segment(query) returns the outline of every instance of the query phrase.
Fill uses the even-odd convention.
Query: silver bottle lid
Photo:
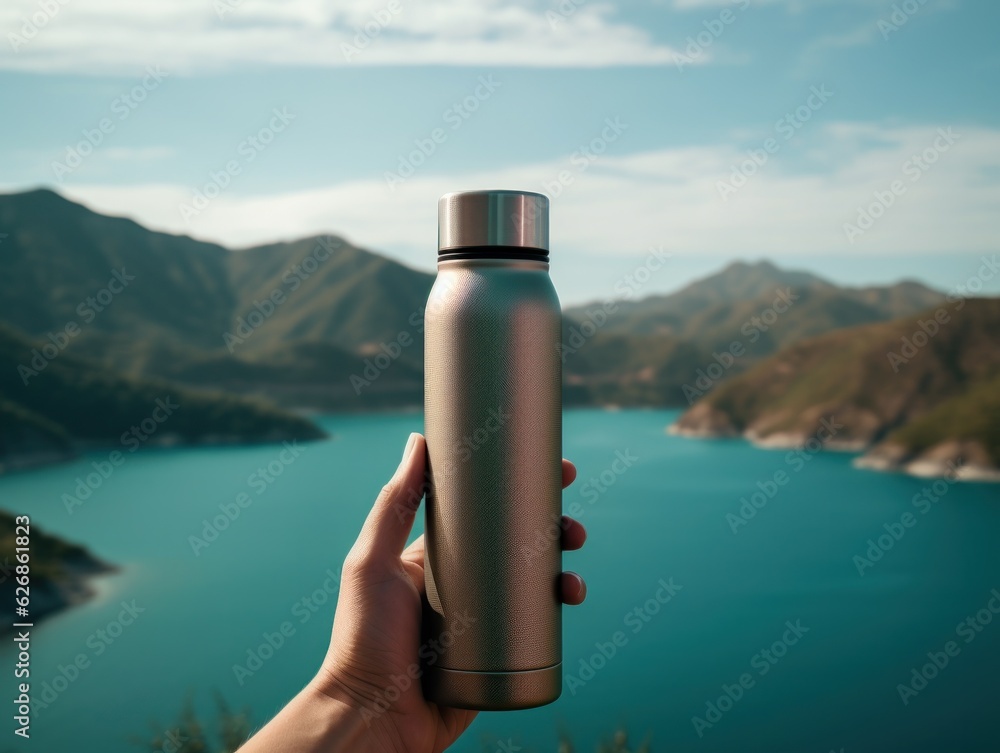
[[[481,190],[448,193],[441,197],[438,204],[438,241],[439,251],[486,246],[522,247],[547,252],[549,247],[548,196],[534,192],[505,190]]]

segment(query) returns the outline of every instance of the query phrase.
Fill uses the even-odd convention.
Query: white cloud
[[[782,150],[796,150],[798,171],[788,170],[780,150],[727,202],[720,198],[717,181],[729,179],[733,165],[746,159],[746,153],[730,144],[662,150],[617,156],[614,145],[584,171],[566,160],[516,166],[504,170],[455,175],[434,175],[432,162],[392,192],[383,181],[356,181],[296,192],[244,197],[232,186],[189,224],[182,219],[177,205],[191,201],[191,189],[172,185],[78,186],[65,192],[100,211],[131,216],[150,226],[238,246],[333,231],[367,247],[388,251],[412,263],[426,266],[434,251],[437,198],[447,191],[498,186],[553,192],[560,171],[569,171],[572,179],[553,200],[552,238],[557,250],[593,254],[633,254],[654,245],[689,254],[846,254],[863,258],[867,253],[995,252],[998,239],[996,207],[1000,202],[1000,130],[956,128],[959,138],[915,182],[904,166],[914,156],[934,147],[936,126],[887,128],[865,123],[840,123],[817,129],[809,142],[782,144]],[[874,191],[886,192],[896,179],[907,189],[864,235],[849,244],[843,224],[857,222],[858,207],[872,203]]]
[[[616,20],[614,4],[586,2],[567,15],[551,15],[552,5],[542,0],[526,0],[519,4],[498,0],[358,0],[350,3],[325,0],[149,0],[129,4],[114,0],[50,0],[57,10],[52,16],[40,12],[37,0],[5,0],[0,7],[0,26],[7,36],[0,49],[0,68],[52,72],[130,74],[154,63],[184,74],[250,65],[504,65],[588,67],[619,65],[660,65],[673,63],[673,50],[654,41],[645,29]]]

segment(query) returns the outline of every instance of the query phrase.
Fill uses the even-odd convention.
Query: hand
[[[404,550],[425,483],[425,439],[419,434],[411,434],[401,464],[376,501],[358,539],[346,559],[330,649],[314,686],[322,692],[358,709],[383,751],[433,753],[444,750],[469,726],[477,714],[473,711],[440,707],[423,699],[419,678],[408,683],[412,669],[418,666],[422,597],[424,593],[424,542],[423,535]],[[562,600],[568,604],[580,604],[587,590],[581,576],[566,572],[561,577]],[[579,549],[585,541],[585,532],[579,522],[563,519],[563,549]],[[568,486],[576,476],[575,466],[563,460],[563,487]]]
[[[399,466],[380,494],[344,564],[331,642],[320,672],[307,688],[240,750],[244,753],[327,753],[343,750],[388,753],[438,753],[453,743],[469,726],[478,712],[437,706],[423,698],[420,681],[411,677],[417,667],[424,586],[424,546],[423,535],[404,550],[424,488],[426,449],[424,437],[417,433],[411,434]],[[586,596],[586,584],[577,573],[563,572],[560,585],[563,603],[579,605]],[[562,518],[562,549],[578,550],[587,538],[583,526],[566,516]],[[564,489],[576,478],[576,468],[564,459],[562,469]]]

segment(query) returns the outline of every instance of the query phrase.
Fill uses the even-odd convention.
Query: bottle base
[[[561,695],[562,685],[561,664],[535,670],[504,672],[484,672],[456,670],[432,666],[426,669],[423,679],[423,689],[425,697],[441,706],[488,711],[516,710],[532,708],[548,704],[556,700]]]

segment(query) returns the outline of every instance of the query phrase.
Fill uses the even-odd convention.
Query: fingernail
[[[406,462],[410,456],[414,448],[418,434],[415,432],[410,434],[402,455],[401,464]]]

